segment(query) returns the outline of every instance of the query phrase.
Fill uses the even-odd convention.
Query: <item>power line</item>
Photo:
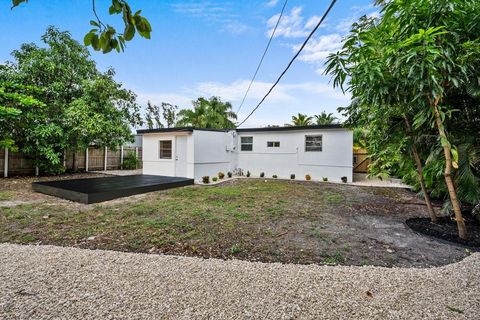
[[[336,2],[336,0],[332,0],[329,6],[315,27],[310,33],[301,46],[297,52],[290,61],[287,66],[277,79],[269,90],[257,105],[250,113],[237,127],[241,126],[246,121],[247,121],[252,114],[257,110],[267,97],[273,90],[291,66],[296,58],[297,58],[308,42],[313,35],[323,22],[329,13]]]
[[[238,114],[244,103],[250,89],[255,79],[264,59],[267,52],[274,36],[275,34],[280,21],[283,15],[285,7],[286,7],[288,0],[285,0],[282,9],[272,33],[265,49],[254,74],[244,95],[240,105],[238,109],[237,110],[236,114]]]

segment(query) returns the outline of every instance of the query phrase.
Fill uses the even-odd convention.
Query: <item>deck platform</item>
[[[138,194],[178,187],[190,185],[194,185],[194,180],[189,178],[147,175],[133,175],[129,176],[118,176],[95,178],[77,179],[37,182],[32,183],[33,190],[42,193],[82,203],[88,204],[95,203]]]

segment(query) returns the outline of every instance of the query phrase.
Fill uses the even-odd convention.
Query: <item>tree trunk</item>
[[[412,153],[417,169],[418,178],[420,183],[422,192],[424,196],[424,198],[431,220],[433,223],[437,222],[437,216],[433,207],[430,196],[427,191],[423,174],[423,166],[414,141],[411,136],[412,144],[412,150],[411,148]],[[408,119],[404,114],[404,118],[408,133],[412,135],[412,130]]]
[[[467,239],[467,231],[463,217],[461,211],[460,204],[458,200],[456,191],[455,186],[453,180],[451,176],[452,160],[451,155],[451,148],[447,143],[442,142],[442,146],[444,151],[445,161],[445,166],[444,175],[450,198],[454,212],[460,239]],[[439,113],[438,104],[440,99],[436,98],[431,104],[434,110],[435,119],[437,128],[440,136],[443,140],[447,140],[447,138],[443,124]]]
[[[72,162],[72,169],[74,173],[77,172],[78,168],[77,159],[77,150],[76,147],[73,151],[72,160],[73,164]]]

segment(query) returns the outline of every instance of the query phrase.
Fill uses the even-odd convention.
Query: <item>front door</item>
[[[176,136],[175,143],[175,176],[180,177],[187,177],[187,136]]]

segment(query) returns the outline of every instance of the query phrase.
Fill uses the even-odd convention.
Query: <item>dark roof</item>
[[[294,126],[272,127],[250,128],[237,128],[236,131],[239,132],[249,132],[276,131],[289,131],[302,130],[323,129],[340,129],[344,128],[342,124],[329,124],[327,125],[321,125],[299,126]]]
[[[157,133],[174,132],[192,132],[195,130],[205,131],[224,132],[232,130],[236,130],[238,132],[254,132],[277,131],[292,131],[299,130],[332,129],[340,129],[344,128],[342,124],[329,124],[327,125],[296,126],[271,127],[251,128],[213,129],[209,128],[182,127],[169,128],[147,129],[141,129],[137,130],[137,134]]]

